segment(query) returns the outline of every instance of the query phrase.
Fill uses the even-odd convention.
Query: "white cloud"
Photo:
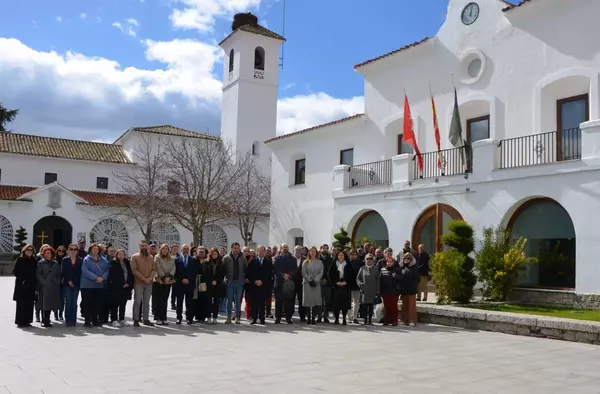
[[[108,141],[113,140],[129,127],[147,125],[170,124],[194,130],[219,130],[221,97],[221,82],[213,73],[222,56],[220,47],[194,40],[182,39],[167,41],[142,40],[147,59],[165,65],[161,68],[149,69],[123,66],[112,60],[70,52],[64,53],[36,51],[15,39],[0,38],[0,81],[14,81],[3,84],[0,93],[0,101],[9,108],[20,108],[19,115],[11,127],[14,131],[71,138]],[[286,133],[363,111],[363,100],[360,96],[346,100],[334,98],[323,93],[280,99],[278,111],[278,134]]]
[[[261,0],[174,0],[182,7],[174,8],[170,17],[173,27],[184,29],[197,30],[201,32],[208,32],[212,31],[217,17],[226,17],[237,12],[248,11],[259,7]]]
[[[136,19],[132,18],[129,18],[122,22],[115,22],[111,25],[118,29],[123,33],[133,37],[137,35],[137,31],[139,27],[139,23]]]
[[[346,99],[334,98],[325,93],[317,93],[315,94],[303,95],[279,100],[278,107],[278,115],[277,134],[285,134],[317,125],[341,118],[364,112],[364,97],[354,97],[350,99]]]
[[[87,14],[82,12],[81,14],[80,12],[80,16],[79,14],[80,19],[84,20],[87,19]]]
[[[56,19],[57,22],[62,22],[62,17],[61,16],[57,16]]]

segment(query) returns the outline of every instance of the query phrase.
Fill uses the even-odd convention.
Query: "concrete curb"
[[[596,322],[539,316],[472,309],[456,306],[445,306],[426,304],[418,304],[417,309],[420,322],[459,327],[469,329],[497,332],[518,335],[558,339],[568,341],[600,345],[600,322]]]

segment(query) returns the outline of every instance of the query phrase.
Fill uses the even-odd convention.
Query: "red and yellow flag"
[[[413,122],[410,108],[408,98],[405,92],[404,108],[403,131],[403,141],[412,146],[417,157],[418,167],[421,172],[423,169],[423,158],[418,147],[414,130]]]
[[[435,103],[433,95],[431,91],[431,83],[430,85],[430,91],[432,110],[434,130],[435,140],[437,148],[437,156],[438,160],[437,161],[438,168],[442,168],[441,152],[440,141],[441,140],[440,135],[440,131],[439,129],[437,115]]]

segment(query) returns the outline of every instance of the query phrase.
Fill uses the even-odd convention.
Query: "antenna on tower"
[[[283,18],[282,25],[282,36],[285,37],[285,29],[286,9],[286,0],[283,0],[283,11],[282,20]],[[280,63],[279,64],[280,68],[283,69],[284,61],[284,54],[285,42],[284,42],[281,47],[281,55],[279,59]]]

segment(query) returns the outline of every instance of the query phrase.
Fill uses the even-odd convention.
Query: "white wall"
[[[262,141],[276,135],[277,107],[277,99],[279,79],[279,48],[282,42],[272,38],[242,31],[238,31],[222,44],[224,52],[222,117],[221,124],[221,136],[223,140],[234,145],[237,155],[243,155],[251,151],[252,144],[257,142],[259,155],[258,163],[263,173],[270,174],[270,152]],[[255,48],[261,46],[265,52],[265,64],[264,71],[258,71],[254,69]],[[229,74],[229,55],[232,48],[234,52],[234,71]]]
[[[305,246],[329,241],[335,229],[333,225],[332,168],[340,163],[340,150],[354,148],[359,155],[354,157],[354,163],[381,156],[380,152],[357,148],[361,145],[368,145],[373,142],[367,138],[360,138],[366,124],[362,117],[342,123],[294,137],[294,143],[290,144],[285,140],[276,140],[268,144],[274,152],[272,166],[272,188],[270,222],[270,244],[288,243],[292,245],[293,237],[299,237],[303,233]],[[306,158],[306,183],[302,185],[294,185],[294,176],[295,160]]]
[[[463,107],[473,100],[488,102],[493,139],[497,140],[556,130],[556,100],[590,92],[590,119],[596,119],[600,110],[598,94],[598,74],[600,70],[600,48],[593,39],[581,39],[600,35],[600,26],[595,18],[600,12],[600,2],[593,0],[580,0],[576,2],[552,1],[538,1],[505,13],[500,10],[507,5],[495,0],[480,0],[481,12],[478,20],[471,26],[464,26],[460,20],[461,10],[471,0],[451,0],[446,21],[435,38],[425,43],[358,69],[365,77],[365,98],[367,115],[383,131],[393,116],[401,116],[405,88],[409,98],[413,116],[419,116],[422,126],[417,135],[422,152],[435,151],[435,145],[429,93],[429,81],[431,81],[437,107],[439,124],[442,136],[442,149],[451,147],[447,137],[454,100],[451,73],[458,89],[459,102]],[[476,53],[483,53],[485,61],[484,71],[477,81],[464,82],[466,65],[460,62],[464,55],[472,56]],[[461,107],[464,128],[467,118],[480,116],[482,111],[473,111]]]
[[[0,167],[2,174],[1,184],[8,185],[39,186],[43,186],[45,173],[56,173],[60,184],[70,189],[96,191],[117,191],[115,180],[114,171],[133,169],[133,165],[82,161],[57,158],[48,158],[32,156],[8,154],[2,153],[0,157]],[[96,177],[105,177],[109,178],[108,190],[96,189]]]

